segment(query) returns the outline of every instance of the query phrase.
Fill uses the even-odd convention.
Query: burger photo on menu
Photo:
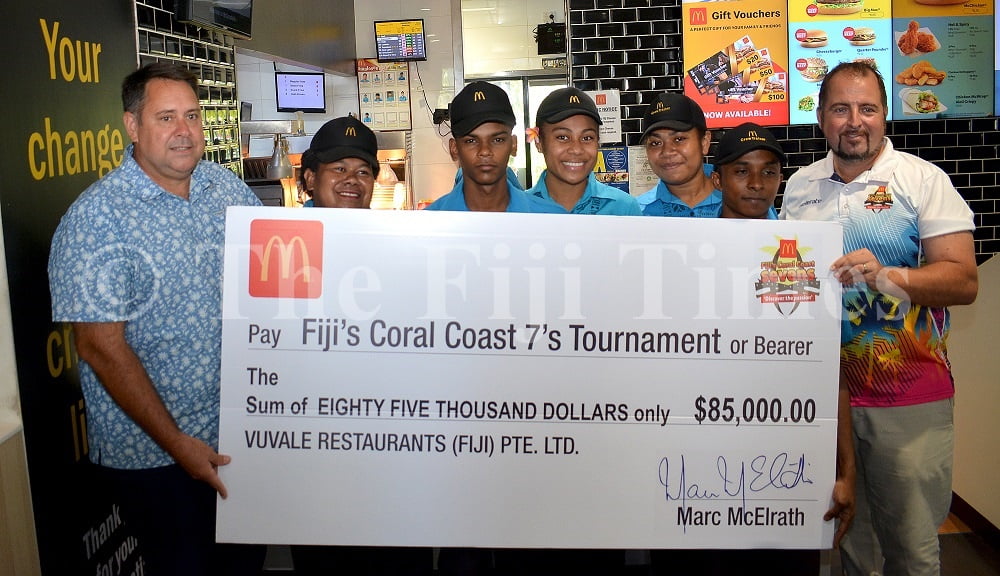
[[[804,80],[808,82],[821,82],[828,72],[828,67],[827,63],[823,58],[815,57],[810,57],[796,60],[796,68]]]
[[[801,46],[807,48],[817,48],[827,46],[828,42],[828,38],[827,34],[824,30],[816,29],[811,29],[809,30],[801,30],[796,32],[796,38]]]
[[[819,14],[837,15],[851,14],[861,12],[863,5],[863,0],[816,0],[817,10]]]
[[[869,46],[874,44],[876,39],[876,33],[871,27],[858,27],[854,29],[854,33],[849,42],[851,45],[858,46]]]
[[[876,70],[878,70],[878,66],[875,58],[867,57],[859,57],[852,60],[855,62],[862,63],[867,65]]]

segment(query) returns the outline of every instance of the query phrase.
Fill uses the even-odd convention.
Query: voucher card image
[[[725,52],[717,52],[688,71],[688,76],[700,94],[713,94],[719,91],[720,85],[728,80],[733,72],[730,66],[732,54]]]
[[[720,64],[716,69],[717,73],[706,86],[706,94],[715,94],[715,103],[720,104],[748,104],[756,102],[784,102],[786,89],[785,74],[775,69],[768,49],[756,50],[750,36],[744,36],[716,55],[716,61]],[[688,72],[692,79],[700,75],[697,71],[701,70],[705,62]]]

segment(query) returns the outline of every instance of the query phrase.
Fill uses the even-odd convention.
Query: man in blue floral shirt
[[[67,211],[55,233],[48,267],[54,321],[72,322],[80,359],[80,380],[87,407],[89,456],[113,491],[129,531],[138,537],[147,574],[238,574],[260,569],[261,551],[215,545],[215,495],[227,496],[216,470],[230,459],[217,453],[221,351],[221,293],[225,211],[228,206],[260,204],[252,192],[237,176],[218,164],[202,161],[204,141],[196,78],[186,70],[167,64],[150,64],[129,75],[123,83],[124,124],[132,142],[121,165],[88,188]]]

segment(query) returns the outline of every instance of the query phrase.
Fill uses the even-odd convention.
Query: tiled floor
[[[950,534],[971,532],[971,529],[963,521],[953,514],[949,514],[948,517],[939,529],[939,534],[943,535]]]
[[[939,530],[941,549],[941,576],[1000,576],[1000,551],[977,534],[973,533],[967,525],[952,513]],[[839,554],[831,554],[830,575],[835,576],[840,574]]]

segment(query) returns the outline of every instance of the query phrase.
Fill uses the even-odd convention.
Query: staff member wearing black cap
[[[721,191],[723,199],[718,216],[726,218],[761,219],[776,219],[773,204],[782,180],[782,167],[785,161],[785,155],[779,143],[767,129],[754,123],[745,123],[727,131],[721,139],[716,151],[714,167],[711,177],[714,188]]]
[[[377,138],[373,131],[352,115],[327,121],[315,134],[308,149],[302,155],[302,180],[307,190],[313,190],[313,206],[325,208],[370,208],[376,178],[379,171]],[[324,575],[332,573],[342,573],[365,576],[388,574],[411,576],[428,576],[433,570],[433,551],[429,548],[332,546],[311,546],[298,545],[290,547],[296,575]]]
[[[374,132],[358,119],[351,116],[346,116],[326,122],[316,133],[302,159],[303,180],[307,190],[313,190],[313,205],[317,207],[344,208],[369,208],[373,193],[375,180],[379,171],[379,163],[377,159],[378,145]]]
[[[507,167],[510,157],[516,154],[517,143],[512,131],[516,121],[508,96],[501,88],[487,82],[477,81],[466,86],[453,100],[450,107],[452,137],[449,142],[451,157],[459,163],[461,176],[452,191],[428,206],[427,210],[565,213],[558,205],[526,193],[514,174]]]
[[[536,124],[539,138],[535,145],[545,158],[546,166],[538,182],[528,193],[556,203],[572,213],[580,214],[642,215],[638,203],[628,193],[597,181],[593,171],[597,161],[599,150],[599,127],[602,123],[595,102],[584,92],[572,86],[552,91],[541,103],[536,114]]]
[[[721,194],[715,189],[709,176],[712,170],[704,165],[704,156],[708,153],[711,142],[711,136],[707,128],[703,111],[694,100],[681,94],[663,92],[652,102],[645,112],[642,123],[643,129],[642,140],[651,168],[660,180],[656,187],[637,198],[644,215],[651,216],[695,217],[717,217],[722,201]]]

